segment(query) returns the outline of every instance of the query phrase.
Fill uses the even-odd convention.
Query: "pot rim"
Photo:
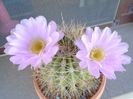
[[[100,84],[98,89],[95,94],[90,98],[92,99],[100,99],[100,98],[102,95],[105,89],[106,85],[106,79],[104,75],[102,74],[101,78],[102,76],[101,84]]]

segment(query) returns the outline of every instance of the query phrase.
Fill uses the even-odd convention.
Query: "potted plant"
[[[106,82],[106,78],[109,79],[116,79],[114,71],[125,71],[123,64],[130,64],[131,58],[125,54],[128,50],[128,44],[124,42],[121,42],[121,38],[115,30],[112,34],[111,28],[105,27],[102,31],[98,26],[93,29],[89,27],[85,27],[84,25],[76,24],[71,24],[67,25],[63,23],[59,26],[53,21],[51,21],[47,24],[46,18],[42,16],[39,16],[35,18],[24,19],[18,24],[17,24],[15,28],[11,30],[11,35],[7,36],[7,43],[4,51],[7,55],[11,55],[10,61],[14,64],[19,64],[18,70],[22,70],[29,66],[33,69],[33,80],[35,89],[40,99],[90,99],[88,98],[96,99],[100,98],[104,90]]]

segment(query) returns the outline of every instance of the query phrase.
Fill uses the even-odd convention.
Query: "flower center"
[[[90,53],[90,57],[92,60],[101,61],[105,58],[105,54],[103,50],[104,49],[98,48],[93,48]]]
[[[38,54],[45,48],[46,44],[46,42],[40,39],[36,39],[38,40],[35,40],[32,42],[30,50],[33,52],[31,53]]]

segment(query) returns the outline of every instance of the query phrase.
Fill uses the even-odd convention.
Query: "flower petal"
[[[86,30],[86,34],[88,37],[89,41],[91,41],[93,30],[91,27],[87,27]]]
[[[29,64],[23,63],[19,65],[18,70],[24,70],[28,65]]]
[[[49,64],[52,60],[52,57],[51,57],[44,55],[43,57],[43,61],[45,65]]]
[[[81,61],[79,64],[79,66],[83,69],[87,68],[88,66],[86,63],[86,61]]]
[[[126,55],[122,55],[121,58],[122,64],[126,65],[124,64],[130,64],[131,62],[131,57],[130,57]]]
[[[86,60],[87,58],[87,52],[83,50],[81,50],[77,52],[76,57],[81,60]]]
[[[111,70],[107,68],[100,68],[100,70],[104,75],[106,78],[111,79],[116,79],[116,75],[115,77],[114,71]]]
[[[6,37],[6,39],[9,43],[10,42],[15,39],[16,39],[16,36],[14,35],[10,35]]]
[[[51,34],[51,41],[47,43],[49,44],[46,45],[46,50],[50,50],[48,49],[50,48],[54,45],[58,43],[57,42],[59,41],[59,33],[57,32],[53,32],[55,33]]]
[[[48,30],[47,31],[50,36],[53,32],[55,32],[57,28],[57,27],[56,23],[54,21],[50,21],[52,22],[49,22],[48,26]]]
[[[123,72],[127,70],[121,65],[116,65],[115,67],[114,65],[115,71],[118,71]]]
[[[57,40],[59,40],[63,39],[64,35],[64,33],[63,32],[59,32],[59,39]]]
[[[4,52],[9,55],[14,55],[20,51],[18,49],[14,47],[9,46],[5,48]]]
[[[59,49],[59,47],[60,46],[56,45],[52,47],[47,51],[47,53],[46,54],[50,57],[52,57],[56,54]]]
[[[47,25],[47,21],[45,17],[43,16],[38,16],[37,18],[36,16],[36,21],[41,25],[45,25],[46,26]]]
[[[107,27],[106,26],[103,30],[101,35],[99,39],[99,43],[101,43],[105,42],[106,44],[106,40],[107,41],[111,34],[111,29]]]
[[[92,45],[89,41],[89,40],[85,34],[83,34],[81,38],[82,41],[86,48],[89,53],[92,48]]]
[[[93,45],[96,45],[98,38],[99,40],[99,35],[100,29],[97,27],[95,27],[92,37],[91,41]]]
[[[88,62],[89,66],[88,64],[88,70],[91,74],[97,78],[101,77],[100,76],[99,68],[98,64],[97,64],[94,62],[90,62],[92,61]]]
[[[76,39],[75,44],[80,50],[85,50],[85,47],[81,40],[77,40]]]
[[[22,59],[19,58],[21,57],[13,56],[9,59],[13,64],[20,64],[22,60]]]

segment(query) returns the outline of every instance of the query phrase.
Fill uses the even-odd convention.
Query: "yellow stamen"
[[[31,53],[38,54],[45,48],[46,44],[46,42],[40,39],[36,39],[38,40],[34,40],[31,45],[30,50],[33,52]]]
[[[93,60],[97,61],[101,61],[105,58],[105,54],[103,50],[104,49],[98,48],[93,48],[90,53],[90,58]]]

